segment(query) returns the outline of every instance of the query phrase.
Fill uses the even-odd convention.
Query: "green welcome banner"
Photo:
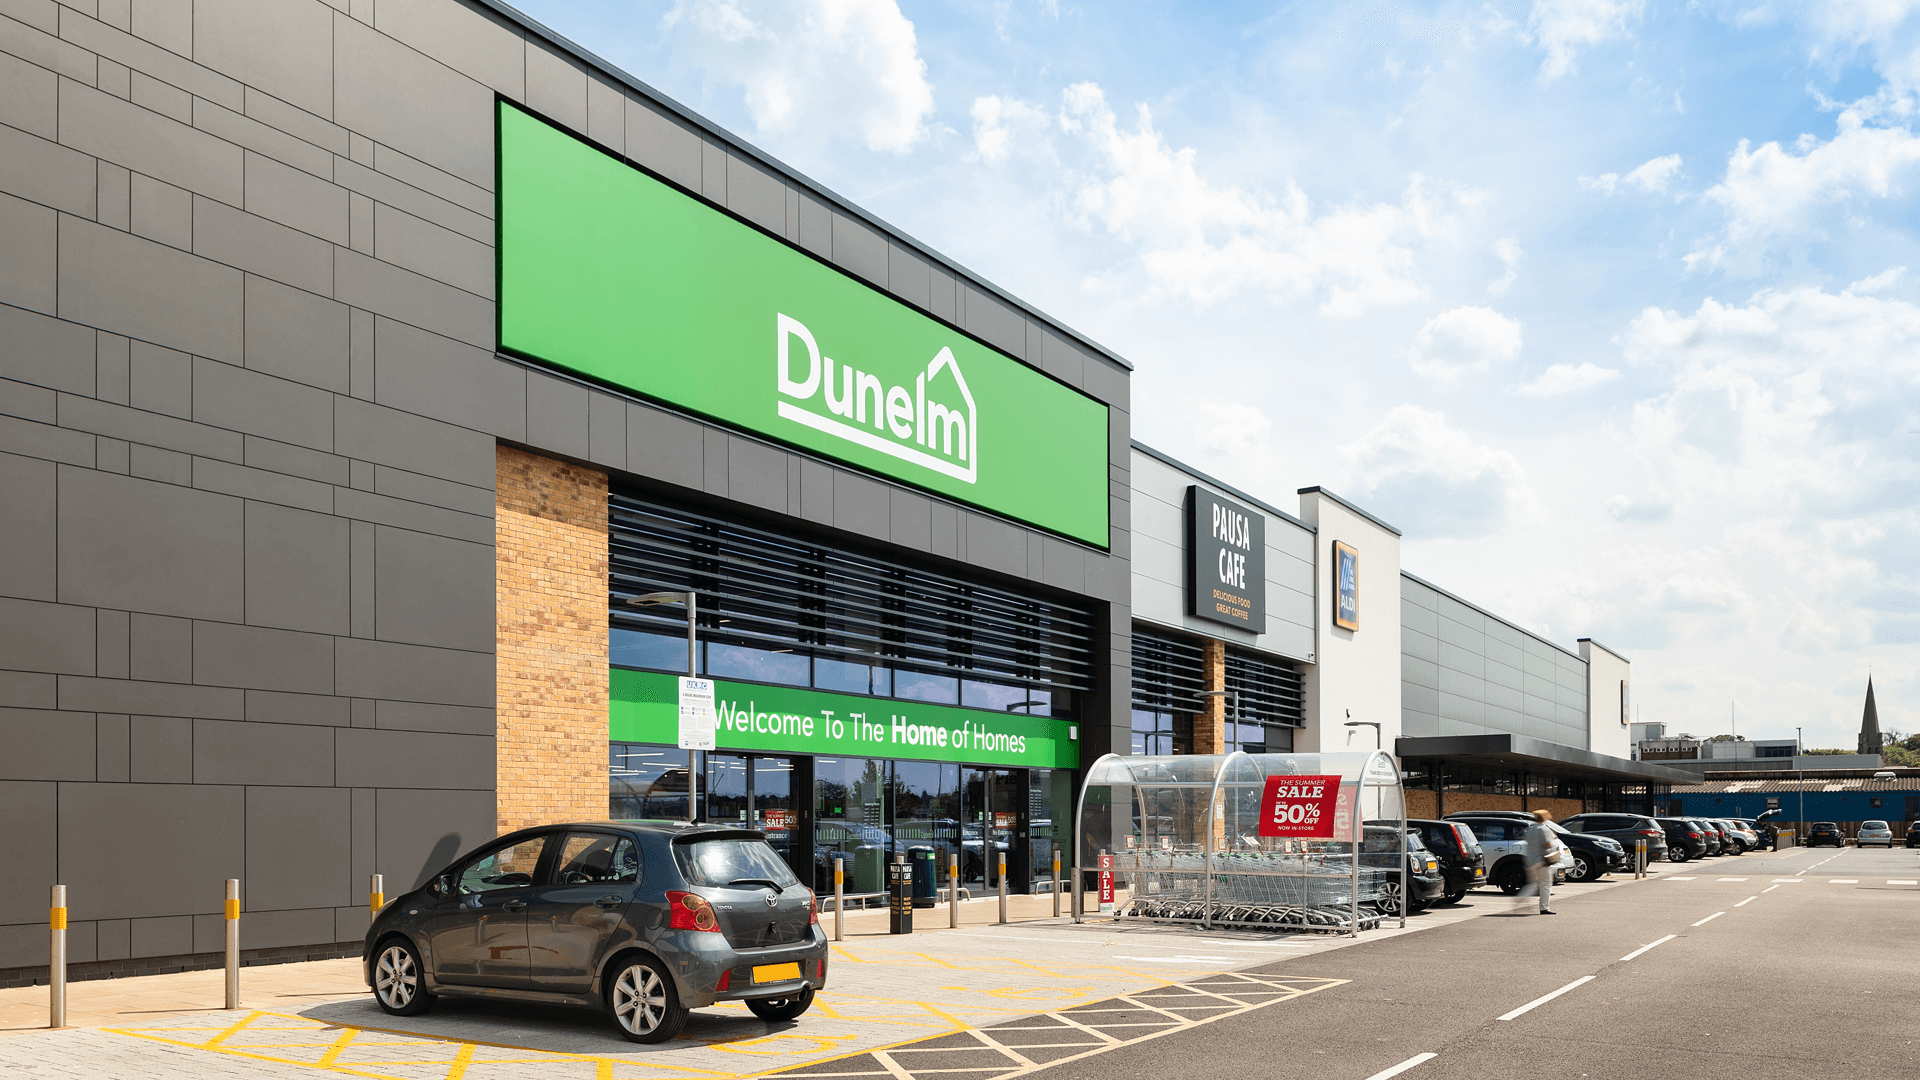
[[[862,697],[807,689],[716,680],[716,744],[719,749],[859,757],[880,757],[1025,767],[1072,768],[1079,764],[1076,724],[1071,721],[885,698]],[[611,669],[610,740],[674,745],[678,738],[678,683],[676,675],[616,668]]]
[[[498,106],[499,341],[502,348],[1103,548],[1109,545],[1107,406],[674,188],[503,101]]]

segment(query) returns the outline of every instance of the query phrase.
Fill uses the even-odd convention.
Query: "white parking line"
[[[1775,884],[1795,883],[1804,879],[1798,878],[1777,878],[1773,880]]]
[[[1695,927],[1701,926],[1726,913],[1724,912],[1717,912],[1691,925]]]
[[[1828,883],[1843,884],[1857,884],[1859,879],[1828,879]]]
[[[1665,879],[1672,881],[1689,881],[1696,880],[1696,878],[1692,876],[1675,876]]]
[[[1777,883],[1770,886],[1762,891],[1763,893],[1770,892],[1774,889],[1780,887]]]
[[[1743,877],[1721,877],[1716,880],[1720,882],[1744,882],[1750,879]]]
[[[1366,1080],[1385,1080],[1397,1076],[1418,1065],[1437,1057],[1437,1053],[1427,1052],[1415,1056],[1404,1062],[1372,1075]]]
[[[1735,908],[1742,906],[1758,898],[1757,896],[1751,896],[1744,900],[1739,902],[1734,905]]]
[[[1886,884],[1893,885],[1913,885],[1920,884],[1920,880],[1900,879],[1889,879]]]
[[[1652,949],[1678,936],[1670,934],[1654,942],[1641,947],[1620,958],[1620,962],[1630,961]]]
[[[1148,962],[1178,964],[1182,963],[1215,964],[1233,963],[1230,959],[1221,957],[1189,956],[1154,957],[1120,954],[1114,954],[1114,958]]]
[[[1587,975],[1579,979],[1496,1018],[1499,1021],[1509,1021],[1578,987],[1594,979],[1595,975]]]

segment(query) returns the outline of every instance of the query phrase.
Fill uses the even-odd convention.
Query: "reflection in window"
[[[610,663],[616,666],[652,669],[685,674],[687,668],[687,646],[684,634],[677,636],[612,627],[610,631]],[[704,671],[704,658],[697,655],[705,649],[696,649],[696,659],[703,661],[696,671]]]
[[[1050,691],[982,682],[974,680],[964,680],[961,689],[961,704],[971,707],[1043,716],[1051,714],[1052,695]]]
[[[687,752],[667,747],[614,743],[610,747],[610,818],[616,820],[687,820]]]
[[[1177,753],[1175,746],[1174,713],[1162,710],[1133,709],[1132,714],[1131,754],[1138,755],[1165,756]]]
[[[891,841],[885,829],[884,786],[885,760],[863,758],[825,757],[815,759],[815,798],[816,822],[814,879],[816,891],[831,894],[833,886],[833,858],[844,859],[846,875],[844,888],[847,893],[877,893],[883,891],[883,867]]]
[[[959,681],[956,677],[932,675],[899,670],[895,675],[894,697],[944,704],[959,704]]]
[[[794,652],[790,649],[765,649],[715,643],[707,645],[708,672],[715,677],[786,685],[807,686],[810,682],[810,660],[808,656]]]

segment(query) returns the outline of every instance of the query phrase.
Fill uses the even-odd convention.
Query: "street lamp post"
[[[697,677],[697,648],[696,641],[697,595],[693,590],[681,591],[658,591],[632,597],[626,601],[627,606],[648,607],[664,604],[679,603],[684,605],[686,612],[687,644],[687,674],[689,678]],[[696,750],[688,749],[688,822],[697,822],[697,791]]]
[[[1799,794],[1798,832],[1795,843],[1800,846],[1804,846],[1806,827],[1804,809],[1804,770],[1802,736],[1802,727],[1796,726],[1796,775]]]
[[[1210,698],[1219,697],[1226,698],[1229,704],[1229,723],[1237,725],[1239,721],[1238,690],[1217,690],[1202,692],[1196,696],[1203,698]]]
[[[1376,735],[1376,749],[1383,749],[1383,731],[1381,722],[1347,720],[1343,726],[1350,728],[1364,727],[1372,727]]]

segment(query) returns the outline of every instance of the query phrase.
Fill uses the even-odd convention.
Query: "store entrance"
[[[1028,875],[1027,769],[961,768],[961,882],[976,896],[995,892],[999,884],[998,871],[999,855],[1006,855],[1009,893],[1025,893],[1031,890]]]
[[[775,756],[710,753],[706,755],[705,806],[703,820],[717,824],[731,823],[764,832],[773,847],[804,882],[812,876],[796,860],[805,856],[794,844],[800,825],[794,798],[794,761],[786,756]]]

